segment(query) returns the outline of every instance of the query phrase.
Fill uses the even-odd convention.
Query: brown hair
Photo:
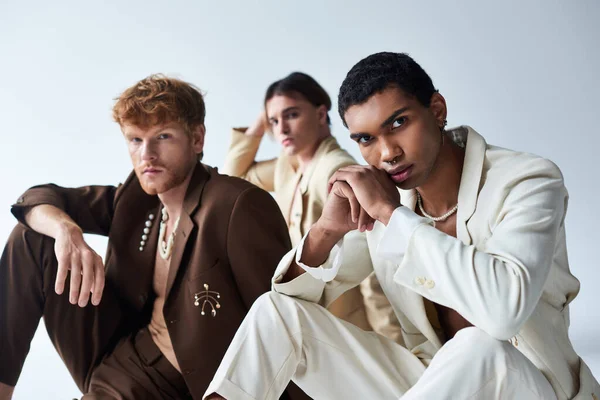
[[[168,77],[161,74],[154,74],[145,78],[126,90],[117,98],[112,112],[113,118],[119,125],[129,124],[144,128],[154,125],[160,125],[172,122],[179,122],[188,133],[204,122],[206,112],[203,97],[198,88],[191,84],[178,79]]]
[[[331,101],[329,96],[323,87],[315,80],[310,76],[301,72],[292,72],[291,74],[279,80],[272,83],[267,89],[265,96],[264,105],[269,100],[276,95],[290,95],[295,93],[299,94],[316,107],[324,105],[328,112],[331,108]],[[330,126],[331,122],[327,112],[327,122]]]

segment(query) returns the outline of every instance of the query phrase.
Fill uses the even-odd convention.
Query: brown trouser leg
[[[11,386],[15,386],[19,377],[33,337],[42,316],[50,338],[82,393],[87,391],[92,370],[111,349],[118,339],[118,328],[122,321],[122,312],[110,282],[107,280],[100,305],[95,307],[90,304],[83,308],[68,302],[69,284],[69,277],[63,294],[59,296],[54,291],[57,268],[53,239],[38,233],[19,223],[12,232],[0,260],[0,381]]]
[[[143,328],[136,333],[121,340],[112,353],[102,361],[92,374],[89,391],[83,396],[82,400],[134,400],[138,399],[155,400],[182,400],[191,398],[183,376],[176,370],[161,352],[154,342],[147,328]]]

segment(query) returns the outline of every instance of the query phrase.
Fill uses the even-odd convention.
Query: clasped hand
[[[379,221],[387,225],[394,210],[401,205],[400,200],[400,195],[397,188],[386,172],[371,166],[364,166],[354,165],[341,168],[332,175],[328,183],[329,195],[319,222],[321,227],[328,231],[342,236],[349,231],[358,229],[362,232],[373,229],[375,221]]]

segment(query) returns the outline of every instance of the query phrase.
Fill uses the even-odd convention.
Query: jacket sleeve
[[[321,266],[315,267],[306,266],[300,262],[305,237],[297,246],[283,257],[276,270],[272,281],[273,290],[286,295],[317,303],[326,307],[346,291],[358,285],[373,272],[373,268],[368,247],[366,235],[356,230],[348,233],[334,246],[328,258]],[[294,260],[307,272],[288,282],[281,283],[283,277]]]
[[[228,227],[227,242],[227,251],[234,277],[243,300],[249,309],[257,297],[270,290],[270,283],[277,264],[291,247],[288,230],[279,208],[272,196],[259,188],[253,187],[244,191],[238,198],[234,206]]]
[[[84,233],[89,233],[107,236],[109,232],[113,217],[115,200],[118,189],[114,186],[88,186],[76,188],[66,188],[51,184],[32,187],[19,197],[16,203],[12,205],[11,212],[21,223],[26,224],[24,216],[27,210],[35,206],[45,204],[54,206],[62,210],[68,215],[80,226]]]
[[[515,335],[533,312],[540,298],[552,265],[555,250],[560,231],[564,225],[568,197],[559,169],[548,160],[539,159],[532,162],[527,169],[511,171],[510,181],[503,186],[499,209],[490,211],[493,215],[489,222],[490,236],[485,243],[477,247],[463,244],[460,240],[439,231],[425,223],[418,224],[407,235],[407,245],[403,255],[398,239],[402,234],[400,227],[407,226],[399,219],[394,223],[393,218],[404,218],[407,224],[409,219],[396,209],[378,249],[378,255],[400,265],[393,279],[397,284],[410,288],[430,300],[455,310],[474,325],[498,339],[505,340]],[[385,246],[384,242],[393,243],[393,247]]]
[[[255,158],[262,138],[244,134],[245,129],[241,128],[232,129],[232,140],[224,164],[223,173],[232,176],[242,178],[263,189],[270,192],[274,192],[274,187],[275,167],[277,159],[256,162]]]

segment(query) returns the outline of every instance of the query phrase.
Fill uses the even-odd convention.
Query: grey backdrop
[[[258,113],[265,88],[272,81],[296,69],[312,74],[335,98],[340,84],[351,65],[372,52],[385,50],[409,52],[428,71],[448,101],[450,126],[468,123],[485,136],[489,143],[539,154],[556,162],[562,169],[571,196],[567,227],[571,267],[582,283],[581,293],[573,304],[571,336],[577,350],[600,377],[600,347],[594,340],[600,337],[600,295],[596,285],[600,280],[597,250],[600,243],[598,228],[598,152],[600,44],[600,4],[594,0],[566,1],[412,1],[306,0],[301,2],[277,1],[131,1],[127,2],[31,1],[1,0],[0,5],[0,109],[2,189],[0,195],[0,242],[4,242],[15,222],[8,209],[23,190],[37,183],[51,182],[68,186],[121,183],[131,166],[120,131],[109,116],[114,97],[131,84],[151,73],[162,72],[193,82],[206,92],[207,112],[206,162],[221,167],[229,141],[229,127],[250,123]],[[41,323],[15,394],[15,399],[43,398],[62,399],[79,395],[46,336]],[[361,162],[360,153],[341,124],[336,112],[331,113],[334,135]],[[263,157],[277,155],[277,146],[267,141],[259,153]],[[102,254],[105,243],[103,238],[90,237],[91,244]]]

